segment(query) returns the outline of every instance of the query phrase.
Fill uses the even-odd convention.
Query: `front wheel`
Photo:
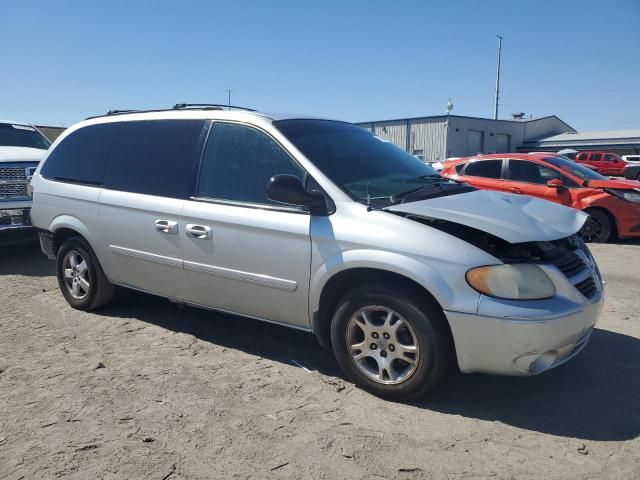
[[[403,291],[374,286],[357,289],[346,295],[340,303],[334,315],[331,326],[331,342],[338,362],[345,373],[356,384],[373,394],[393,400],[408,400],[423,396],[437,386],[443,379],[452,363],[453,347],[442,310],[435,301]]]
[[[585,242],[600,243],[606,243],[611,238],[612,232],[612,223],[607,214],[599,209],[585,211],[589,214],[589,216],[579,233]]]

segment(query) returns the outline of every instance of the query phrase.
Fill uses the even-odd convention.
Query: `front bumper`
[[[24,229],[32,228],[30,217],[30,207],[17,207],[9,208],[0,204],[0,232],[2,231]]]
[[[453,334],[460,370],[466,373],[477,372],[495,374],[523,376],[538,374],[564,363],[576,355],[585,347],[602,308],[604,297],[602,289],[593,298],[581,305],[573,302],[558,302],[550,310],[541,305],[539,319],[534,316],[521,317],[514,308],[513,315],[500,317],[445,311]],[[482,299],[489,302],[500,302],[500,300]]]

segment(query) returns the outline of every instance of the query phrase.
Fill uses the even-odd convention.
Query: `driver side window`
[[[574,182],[567,178],[559,172],[540,164],[523,160],[509,160],[508,169],[508,180],[535,184],[546,185],[548,181],[555,179],[561,180],[565,186],[570,187],[576,186]]]

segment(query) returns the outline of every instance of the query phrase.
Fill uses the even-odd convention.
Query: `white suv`
[[[31,193],[29,187],[29,182],[40,160],[50,145],[49,141],[35,126],[22,122],[0,120],[0,233],[5,231],[23,229],[31,227],[29,216],[31,205]]]
[[[60,290],[72,307],[89,311],[110,303],[116,285],[149,292],[182,303],[251,317],[314,333],[323,345],[331,346],[346,375],[367,390],[387,398],[402,399],[420,397],[439,383],[451,366],[464,371],[532,376],[567,361],[585,346],[602,307],[603,297],[601,278],[588,248],[574,236],[587,217],[582,212],[531,197],[478,190],[442,177],[418,159],[353,124],[322,119],[268,115],[239,109],[199,108],[182,104],[165,111],[114,113],[73,125],[57,140],[34,177],[33,223],[39,228],[42,250],[56,261]]]

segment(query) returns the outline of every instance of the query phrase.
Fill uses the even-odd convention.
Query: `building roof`
[[[583,146],[591,145],[595,146],[600,145],[640,144],[640,129],[632,129],[630,130],[590,131],[591,132],[574,132],[564,133],[544,138],[531,142],[524,142],[529,146],[570,146],[574,145]]]
[[[514,123],[521,124],[530,122],[534,122],[550,118],[555,118],[564,124],[567,125],[568,129],[574,131],[572,127],[555,115],[551,115],[543,117],[522,119],[495,119],[480,117],[456,115],[448,115],[440,115],[426,116],[402,118],[380,120],[353,122],[358,125],[391,122],[402,122],[420,120],[445,119],[448,117],[455,118],[461,118],[478,120]]]

